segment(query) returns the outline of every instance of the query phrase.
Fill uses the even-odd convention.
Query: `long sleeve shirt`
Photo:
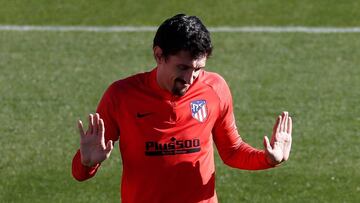
[[[258,170],[273,167],[266,162],[264,151],[255,149],[243,141],[238,133],[234,117],[231,93],[224,79],[217,74],[202,70],[198,77],[183,96],[178,97],[159,87],[156,80],[156,68],[149,72],[141,73],[113,83],[105,92],[98,106],[97,110],[105,125],[105,141],[111,140],[118,141],[122,159],[123,169],[121,188],[121,194],[122,202],[139,203],[148,202],[177,202],[181,203],[192,202],[217,202],[215,187],[214,142],[224,163],[232,167],[249,170]],[[79,150],[73,159],[72,170],[73,176],[80,181],[85,180],[94,176],[100,164],[90,168],[82,165]]]

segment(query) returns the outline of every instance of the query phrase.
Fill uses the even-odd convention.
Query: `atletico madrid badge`
[[[206,120],[208,112],[207,113],[206,100],[195,100],[190,103],[191,113],[192,111],[192,117],[199,121],[200,122],[204,122]]]

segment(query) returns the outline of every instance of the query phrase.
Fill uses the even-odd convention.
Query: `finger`
[[[92,134],[93,132],[94,119],[92,114],[89,114],[89,124],[87,133]]]
[[[292,131],[292,119],[290,116],[289,118],[288,121],[289,119],[288,124],[288,131],[287,131],[290,135],[291,137]]]
[[[288,126],[288,119],[289,115],[288,112],[284,112],[285,114],[285,119],[284,117],[285,121],[284,126],[284,131],[287,132]]]
[[[83,124],[81,120],[78,120],[78,127],[80,135],[81,138],[85,136],[85,133],[83,129]]]
[[[100,114],[96,113],[94,115],[94,123],[93,130],[94,128],[93,134],[98,135],[99,121],[99,115]]]
[[[276,132],[279,133],[281,128],[282,116],[279,116],[279,124],[278,124]]]
[[[282,117],[280,129],[280,132],[283,132],[285,127],[284,128],[285,124],[286,116],[286,112],[284,112],[286,111],[282,112]]]
[[[264,136],[264,142],[263,140],[265,150],[269,152],[273,151],[272,150],[272,146],[271,148],[270,142],[267,136]]]
[[[273,134],[275,134],[279,123],[280,117],[281,116],[278,116],[275,123],[273,127]]]
[[[111,140],[109,140],[106,145],[106,150],[105,148],[106,154],[107,159],[109,157],[111,152],[113,149],[113,141]]]
[[[103,119],[100,119],[99,129],[98,136],[100,136],[101,144],[102,142],[105,146],[105,128]]]
[[[106,145],[106,151],[110,152],[113,148],[113,141],[111,140],[109,140]]]
[[[100,136],[104,137],[105,132],[105,128],[103,119],[100,118],[99,120],[99,124],[98,133]]]
[[[282,112],[281,117],[282,117],[280,123],[280,127],[279,132],[281,132],[283,130],[284,118],[285,117],[284,112]]]
[[[282,116],[278,116],[276,120],[276,122],[274,126],[273,125],[273,130],[271,140],[271,144],[273,144],[275,139],[276,133],[278,129],[281,117]]]
[[[283,152],[284,159],[283,157],[284,161],[288,160],[290,154],[292,141],[291,142],[291,137],[288,139],[288,141],[284,147],[284,154]],[[288,135],[290,136],[292,135]]]
[[[278,137],[280,133],[282,118],[282,116],[280,116],[278,117],[279,121],[279,122],[277,126],[275,135],[272,137],[272,143],[273,143],[278,140]]]

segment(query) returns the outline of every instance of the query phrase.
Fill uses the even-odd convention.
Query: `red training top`
[[[190,87],[184,96],[178,97],[159,87],[156,80],[156,68],[150,72],[142,73],[113,83],[104,94],[98,106],[97,110],[105,125],[105,144],[110,139],[117,142],[118,138],[123,164],[121,191],[122,202],[139,203],[145,202],[149,203],[174,202],[184,203],[189,202],[217,202],[215,190],[215,175],[213,141],[224,163],[232,167],[250,170],[266,169],[272,167],[266,161],[264,151],[256,149],[243,142],[237,130],[233,113],[233,108],[230,90],[222,77],[217,74],[208,72],[202,70],[198,77]],[[72,167],[72,174],[79,181],[85,180],[94,176],[100,164],[90,168],[82,165],[79,149],[73,160]]]

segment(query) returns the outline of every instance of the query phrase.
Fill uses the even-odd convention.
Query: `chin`
[[[177,96],[182,96],[187,92],[187,88],[183,89],[173,89],[172,93]]]

